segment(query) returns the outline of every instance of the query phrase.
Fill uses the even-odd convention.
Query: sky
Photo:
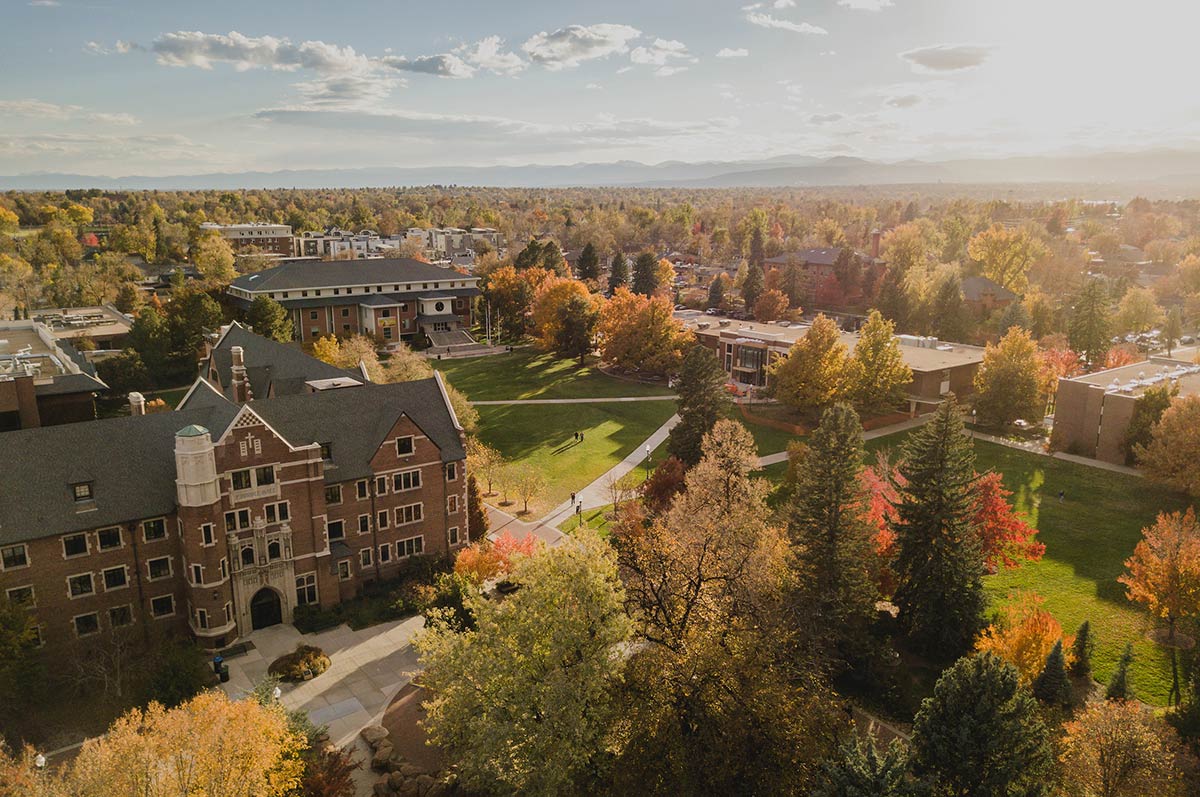
[[[1200,3],[1183,0],[707,0],[516,1],[278,0],[0,0],[0,175],[44,171],[113,176],[392,166],[563,164],[579,162],[748,160],[791,155],[847,155],[887,161],[1200,147],[1200,95],[1192,89],[1194,33],[1200,26]]]

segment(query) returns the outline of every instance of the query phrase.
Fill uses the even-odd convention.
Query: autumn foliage
[[[1039,674],[1051,649],[1061,640],[1065,649],[1070,649],[1074,637],[1063,638],[1061,625],[1043,606],[1044,600],[1034,592],[1019,594],[1001,609],[999,622],[989,626],[980,637],[977,643],[977,651],[990,652],[1010,662],[1019,672],[1023,683],[1029,684]]]
[[[895,588],[895,577],[889,565],[896,553],[896,536],[892,526],[896,517],[896,505],[899,499],[898,487],[903,487],[906,481],[894,464],[889,461],[885,453],[880,451],[873,465],[865,466],[860,473],[860,478],[866,498],[863,508],[867,520],[875,531],[875,552],[880,561],[878,570],[880,594],[891,595]]]
[[[550,276],[545,278],[537,288],[533,299],[531,315],[533,334],[537,337],[539,346],[544,350],[553,351],[557,346],[559,334],[562,328],[568,302],[576,296],[597,305],[602,301],[599,297],[593,297],[583,282],[570,278]]]
[[[601,311],[599,334],[602,359],[626,369],[662,375],[678,371],[686,347],[695,338],[674,316],[672,302],[664,296],[642,296],[620,286]]]
[[[472,544],[458,553],[455,562],[455,573],[465,577],[477,585],[510,573],[518,557],[532,555],[541,547],[541,541],[532,534],[528,534],[523,538],[519,539],[507,531],[503,531],[494,541],[485,539]]]
[[[1003,487],[1001,474],[993,471],[978,476],[975,489],[975,522],[982,546],[985,562],[989,568],[1005,567],[1010,568],[1018,566],[1021,560],[1035,561],[1041,558],[1045,551],[1045,545],[1034,540],[1037,530],[1017,516],[1009,500],[1012,493]]]

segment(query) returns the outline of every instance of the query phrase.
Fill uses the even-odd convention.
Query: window
[[[201,530],[202,546],[210,546],[215,544],[215,539],[214,528],[212,524],[203,524],[200,529]]]
[[[76,483],[72,485],[74,501],[79,502],[92,500],[93,496],[93,491],[92,482],[84,482],[80,483]]]
[[[128,604],[123,606],[113,607],[108,610],[109,621],[112,628],[118,628],[128,626],[133,623],[133,618],[131,608]]]
[[[196,585],[200,585],[204,583],[203,576],[203,569],[202,565],[197,564],[193,564],[190,566],[191,582]]]
[[[446,481],[455,481],[457,477],[457,462],[451,462],[446,464]]]
[[[254,473],[257,486],[271,485],[275,483],[275,471],[273,466],[264,466],[255,469]]]
[[[312,327],[310,330],[310,336],[313,340],[320,337],[320,329],[316,327]]]
[[[320,453],[323,461],[328,462],[332,460],[331,447],[331,442],[320,443]],[[329,487],[327,489],[327,496]]]
[[[421,488],[421,474],[419,470],[413,470],[395,474],[394,473],[393,480],[394,491],[401,491],[417,489]]]
[[[250,470],[246,469],[232,472],[231,475],[232,488],[235,490],[244,490],[252,488],[252,483]]]
[[[94,594],[93,574],[89,573],[67,577],[69,596],[73,598]]]
[[[172,572],[171,561],[170,557],[159,557],[161,558],[150,559],[147,563],[149,579],[154,580],[169,577]]]
[[[398,457],[399,456],[408,456],[414,453],[414,439],[412,436],[398,437],[396,443]]]
[[[345,332],[351,331],[351,325],[349,324],[343,324],[342,327],[343,331],[347,331]]]
[[[224,611],[226,623],[232,622],[233,620],[232,604],[227,602],[224,606]]]
[[[26,547],[24,544],[0,548],[0,567],[6,570],[28,566],[29,562]]]
[[[241,561],[243,566],[253,566],[255,563],[255,554],[253,545],[246,545],[241,550]]]
[[[359,480],[356,484],[356,494],[359,499],[363,499],[367,498],[369,493],[367,480]]]
[[[342,503],[342,493],[340,485],[330,485],[325,488],[325,499],[327,504],[336,505]]]
[[[124,588],[128,586],[127,566],[120,566],[102,570],[102,577],[105,590],[110,591]]]
[[[267,546],[267,555],[269,561],[274,561],[282,558],[282,552],[281,543],[277,540],[271,540]]]
[[[344,521],[340,520],[335,521],[327,521],[327,534],[330,541],[341,540],[345,538],[344,525]]]
[[[379,554],[378,559],[381,564],[388,563],[391,559],[391,544],[384,544],[379,546]]]
[[[308,291],[306,290],[302,290],[301,292],[301,296],[303,297],[307,297],[308,295]]]
[[[368,547],[360,550],[360,564],[363,569],[371,567],[373,563],[372,558],[372,549]]]
[[[342,308],[340,313],[342,318],[348,318],[349,316],[349,312],[348,308]]]
[[[8,588],[6,592],[8,600],[11,604],[28,608],[32,608],[36,606],[33,586],[21,586],[23,587]]]
[[[349,580],[351,577],[351,572],[350,561],[344,559],[337,562],[337,571],[339,580]]]
[[[402,540],[396,542],[396,552],[397,558],[407,557],[423,553],[423,537],[418,536],[413,538]]]
[[[228,532],[236,531],[240,529],[250,528],[251,524],[250,513],[249,509],[240,509],[235,512],[225,512],[225,525]]]
[[[448,513],[456,513],[458,510],[458,495],[449,495],[447,499],[447,509]]]
[[[422,508],[422,504],[419,503],[396,508],[397,525],[413,523],[421,521],[423,516]]]
[[[32,638],[33,646],[41,648],[44,642],[41,631],[41,625],[34,625],[30,627],[30,631]]]
[[[315,574],[311,573],[296,577],[296,583],[297,601],[298,605],[312,605],[318,603],[318,595]]]
[[[202,629],[208,629],[209,626],[208,621],[208,615],[206,610],[202,608],[198,608],[196,611],[197,628]]]
[[[450,545],[457,545],[459,542],[459,531],[458,527],[450,527],[449,532],[449,541]]]
[[[64,537],[62,541],[65,558],[71,558],[86,555],[88,552],[88,542],[85,534],[77,534]]]
[[[76,616],[73,620],[76,635],[80,637],[88,636],[99,632],[99,622],[97,613],[90,613],[84,615]]]
[[[380,476],[375,478],[375,487],[377,495],[385,495],[387,492],[387,478],[384,476]]]
[[[358,533],[363,534],[370,532],[370,520],[369,515],[358,515]]]
[[[165,523],[164,519],[159,518],[154,520],[146,521],[142,523],[143,536],[145,541],[149,542],[163,539],[167,536]]]
[[[383,327],[383,337],[386,339],[392,339],[393,335],[393,331],[392,327]]]
[[[219,568],[220,576],[222,580],[226,579],[228,575],[228,568],[227,559],[224,557],[222,557],[219,563]]]
[[[281,502],[274,504],[268,504],[264,507],[266,520],[270,523],[283,522],[290,520],[290,511],[288,502]]]
[[[159,618],[170,616],[175,613],[174,595],[169,594],[156,597],[151,600],[151,613],[154,617]]]
[[[391,310],[387,308],[381,309],[380,316],[382,318],[391,318]]]
[[[376,520],[377,524],[377,529],[385,529],[389,527],[389,512],[386,510],[378,511]]]

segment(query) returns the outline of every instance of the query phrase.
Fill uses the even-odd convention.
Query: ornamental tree
[[[974,486],[974,505],[973,520],[981,544],[985,565],[991,569],[1017,567],[1021,561],[1038,561],[1045,552],[1045,545],[1033,539],[1038,531],[1016,514],[1009,500],[1013,493],[1003,487],[1002,476],[999,472],[993,471],[977,476]]]
[[[976,396],[975,407],[984,425],[1004,428],[1020,418],[1040,421],[1044,414],[1046,399],[1044,391],[1045,382],[1040,354],[1028,331],[1015,326],[1005,334],[997,345],[988,345],[975,379]]]
[[[1135,446],[1133,450],[1136,458],[1149,477],[1176,489],[1188,492],[1193,498],[1200,497],[1200,468],[1195,467],[1200,454],[1200,396],[1192,394],[1173,399],[1169,407],[1163,412],[1158,423],[1152,427],[1151,439],[1148,445]]]
[[[814,416],[845,396],[848,365],[847,347],[841,342],[838,328],[832,320],[823,315],[818,315],[805,335],[793,344],[786,358],[777,361],[770,366],[771,392],[781,402]]]
[[[1092,703],[1075,719],[1065,724],[1061,756],[1062,776],[1067,794],[1082,797],[1140,797],[1151,794],[1163,797],[1183,796],[1190,793],[1185,775],[1195,767],[1195,761],[1172,728],[1160,717],[1132,701],[1103,701]]]
[[[878,310],[872,310],[867,321],[860,330],[850,363],[850,394],[852,399],[861,410],[868,413],[879,413],[896,408],[903,400],[908,386],[912,380],[912,371],[905,361],[899,347],[899,342],[895,335],[895,323],[884,318]]]
[[[1029,684],[1043,669],[1046,659],[1055,645],[1062,641],[1062,626],[1044,607],[1044,601],[1037,593],[1027,592],[1016,596],[1001,608],[998,621],[984,630],[976,645],[977,651],[994,653],[1015,667],[1024,684]]]

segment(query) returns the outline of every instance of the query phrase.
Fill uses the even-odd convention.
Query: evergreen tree
[[[788,527],[791,540],[798,615],[804,618],[805,626],[829,635],[832,647],[845,659],[854,659],[865,650],[868,627],[873,617],[877,592],[870,568],[875,531],[860,511],[865,499],[860,479],[864,455],[862,431],[857,414],[847,404],[837,404],[825,411],[805,450],[791,502]]]
[[[543,252],[541,243],[535,239],[531,238],[527,244],[517,255],[513,262],[514,267],[519,271],[541,266]]]
[[[635,261],[632,280],[632,289],[634,293],[649,296],[654,294],[660,288],[658,277],[658,260],[652,252],[642,252]]]
[[[1091,656],[1094,642],[1090,633],[1090,622],[1085,620],[1078,629],[1072,648],[1072,663],[1070,669],[1070,675],[1081,678],[1089,678],[1091,674]]]
[[[593,350],[596,330],[599,320],[599,311],[595,304],[584,296],[572,295],[561,309],[562,315],[555,336],[555,350],[564,357],[578,357],[581,366],[586,356]]]
[[[629,281],[629,264],[623,253],[618,251],[613,256],[610,266],[610,270],[608,284],[608,291],[610,295],[614,293],[618,287],[627,285]]]
[[[789,262],[785,267],[781,283],[781,289],[787,295],[790,307],[795,308],[802,307],[805,287],[805,278],[799,263]]]
[[[278,302],[264,295],[260,295],[252,302],[247,314],[247,321],[256,333],[263,336],[282,343],[289,342],[294,338],[292,318],[286,309]]]
[[[1012,301],[1001,313],[998,323],[998,332],[1002,337],[1014,326],[1026,330],[1032,331],[1032,320],[1023,303],[1019,301]]]
[[[577,278],[581,280],[595,280],[599,278],[599,257],[593,244],[589,241],[584,247],[577,261]]]
[[[707,304],[708,308],[720,308],[724,303],[726,295],[727,279],[726,274],[722,273],[715,276],[710,285]]]
[[[813,797],[907,797],[916,795],[913,785],[909,782],[907,754],[905,749],[898,741],[894,741],[884,754],[880,755],[872,739],[868,738],[864,744],[857,741],[846,743],[842,748],[840,758],[823,764],[818,785],[812,793]]]
[[[1117,666],[1106,688],[1105,697],[1109,700],[1125,700],[1133,698],[1128,683],[1128,670],[1133,660],[1132,643],[1127,643]]]
[[[469,475],[467,481],[467,541],[473,543],[486,538],[489,526],[487,511],[477,479],[474,475]]]
[[[1070,347],[1084,356],[1089,369],[1102,365],[1109,349],[1112,325],[1109,296],[1106,288],[1099,280],[1094,279],[1088,281],[1075,301],[1070,315],[1068,327],[1068,336]]]
[[[960,659],[938,679],[933,696],[924,700],[913,724],[911,755],[913,773],[937,795],[969,795],[973,797],[998,797],[1050,795],[1049,782],[1054,760],[1045,725],[1040,718],[1036,702],[1020,684],[1018,670],[990,652]]]
[[[894,322],[897,328],[902,331],[907,330],[911,311],[910,300],[903,281],[903,275],[897,268],[889,268],[883,277],[873,306],[886,318]]]
[[[705,346],[695,345],[684,358],[675,386],[678,396],[677,404],[680,421],[670,432],[668,438],[668,452],[689,467],[699,462],[702,454],[702,442],[704,437],[731,406],[731,401],[725,387],[727,377],[715,355]]]
[[[943,340],[962,341],[967,337],[971,325],[969,311],[962,296],[961,281],[957,273],[951,273],[939,278],[936,285],[930,307],[930,318],[934,334]]]
[[[901,625],[921,650],[950,657],[969,650],[981,625],[984,600],[982,584],[983,560],[981,546],[973,522],[974,505],[975,457],[970,439],[965,436],[958,404],[952,396],[941,403],[933,419],[910,435],[903,448],[903,461],[899,470],[907,483],[899,489],[900,500],[893,523],[898,551],[895,566],[898,583],[894,599],[899,608]]]
[[[1176,306],[1168,312],[1162,329],[1162,340],[1167,352],[1169,358],[1172,354],[1172,350],[1181,337],[1183,329],[1183,322],[1182,311],[1180,307]]]
[[[749,245],[749,252],[748,259],[751,267],[757,267],[761,272],[765,267],[765,248],[764,233],[762,227],[756,225],[752,230]]]
[[[742,285],[741,292],[747,311],[751,311],[764,290],[765,282],[762,268],[751,263],[748,268],[745,280]]]
[[[894,333],[894,323],[884,318],[878,310],[872,310],[861,330],[851,358],[851,394],[856,404],[865,412],[878,413],[897,408],[903,401],[912,378],[911,368],[905,362]]]
[[[1047,656],[1042,670],[1032,683],[1032,691],[1034,696],[1046,704],[1053,705],[1068,706],[1071,702],[1071,690],[1066,669],[1061,640],[1058,640]]]
[[[552,240],[546,240],[542,246],[539,261],[536,265],[548,270],[559,276],[570,276],[568,267],[558,244]]]

